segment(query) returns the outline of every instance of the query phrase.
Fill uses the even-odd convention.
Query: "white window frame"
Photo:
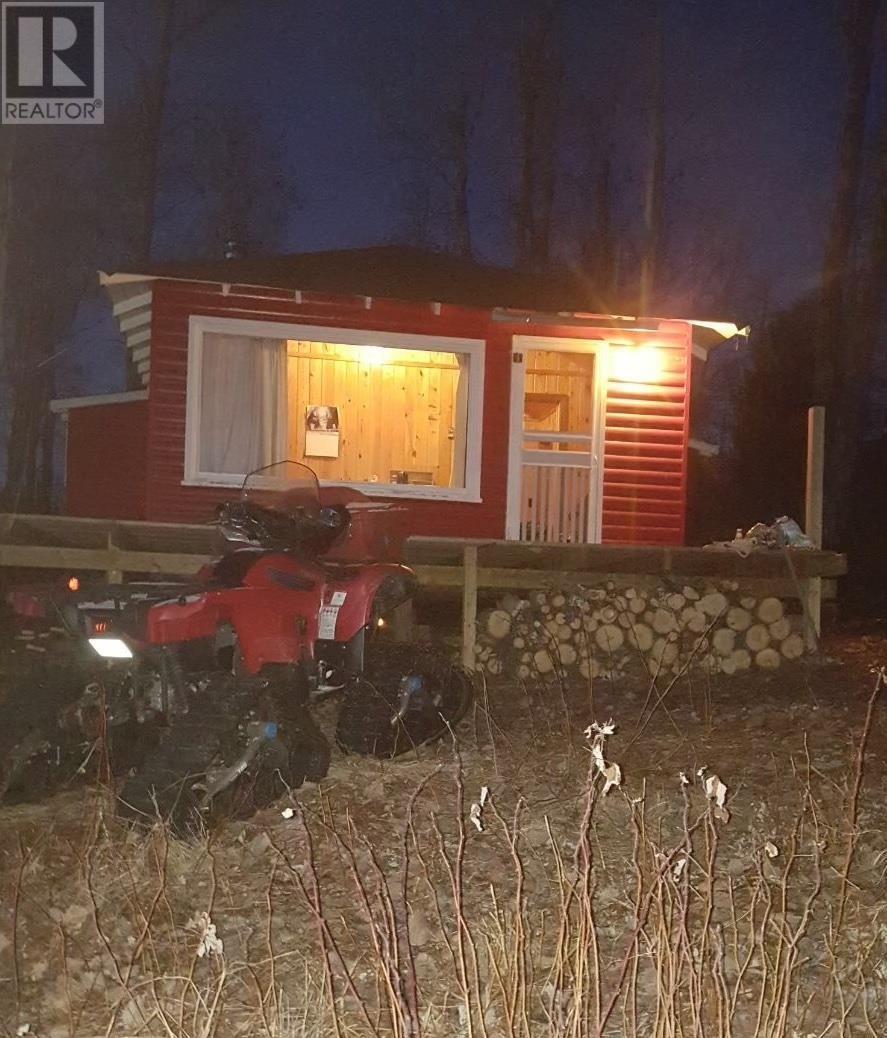
[[[416,499],[431,499],[478,503],[482,500],[480,496],[486,340],[285,323],[281,322],[192,315],[189,320],[186,402],[186,419],[183,486],[240,487],[246,474],[230,475],[201,472],[199,467],[200,393],[200,374],[202,367],[203,336],[209,333],[322,342],[358,346],[380,346],[393,349],[459,353],[470,356],[467,416],[465,487],[439,487],[384,483],[322,481],[321,485],[352,487],[370,496]]]

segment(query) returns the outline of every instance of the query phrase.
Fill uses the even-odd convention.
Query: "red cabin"
[[[595,313],[581,285],[485,267],[449,257],[394,247],[167,266],[102,276],[128,349],[135,389],[111,396],[53,402],[67,420],[67,512],[71,515],[178,522],[203,522],[250,470],[288,457],[313,467],[323,484],[347,486],[403,505],[408,534],[501,538],[552,543],[680,544],[684,541],[692,359],[738,329],[717,323],[608,316]]]

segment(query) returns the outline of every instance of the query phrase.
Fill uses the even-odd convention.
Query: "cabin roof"
[[[355,295],[423,302],[437,302],[488,309],[511,308],[538,311],[583,311],[597,313],[612,313],[614,300],[606,298],[590,280],[566,269],[538,272],[498,267],[451,254],[401,245],[385,245],[366,248],[296,253],[215,260],[173,261],[149,265],[134,272],[149,277],[290,289],[336,295]]]
[[[147,385],[150,362],[151,281],[166,280],[314,293],[321,295],[453,305],[490,311],[494,319],[527,324],[616,328],[655,328],[662,317],[635,317],[611,299],[605,299],[591,280],[566,268],[541,273],[498,267],[446,253],[399,245],[385,245],[366,248],[247,257],[217,260],[169,261],[111,273],[100,272],[100,281],[106,288],[143,384]],[[747,331],[730,322],[673,318],[691,324],[694,355],[704,359],[711,348]]]

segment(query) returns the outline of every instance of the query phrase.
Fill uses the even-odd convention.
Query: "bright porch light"
[[[93,649],[102,657],[108,659],[131,659],[133,655],[126,643],[120,639],[114,638],[90,638],[89,642]]]
[[[611,356],[611,377],[617,381],[636,383],[653,383],[658,382],[663,371],[663,359],[660,350],[651,345],[615,347]]]

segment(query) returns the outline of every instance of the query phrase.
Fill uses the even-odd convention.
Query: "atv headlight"
[[[104,658],[111,659],[132,659],[133,653],[124,641],[117,638],[99,637],[89,638],[89,643],[96,652]]]

